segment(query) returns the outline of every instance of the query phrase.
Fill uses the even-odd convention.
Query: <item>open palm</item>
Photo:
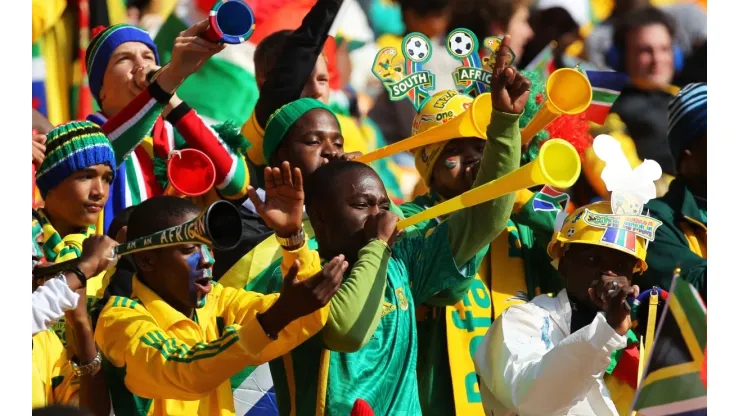
[[[300,231],[302,225],[304,197],[302,174],[298,167],[291,170],[290,163],[286,161],[282,163],[281,168],[274,168],[266,167],[264,172],[265,184],[265,202],[262,202],[254,189],[250,187],[248,191],[250,199],[256,208],[257,212],[269,227],[276,231],[279,236],[286,238],[296,234]]]

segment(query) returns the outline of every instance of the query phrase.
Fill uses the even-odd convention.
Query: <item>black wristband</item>
[[[173,126],[177,124],[180,120],[183,117],[192,109],[187,103],[183,101],[173,109],[169,113],[166,118],[166,121],[170,122]]]
[[[169,93],[163,90],[159,84],[156,80],[150,84],[147,89],[151,96],[158,102],[162,104],[167,104],[170,100],[174,94]]]
[[[80,281],[82,287],[86,286],[87,277],[81,270],[78,265],[74,265],[74,266],[69,268],[67,271],[73,273],[77,276]]]

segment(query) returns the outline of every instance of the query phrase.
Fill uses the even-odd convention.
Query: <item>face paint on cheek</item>
[[[444,161],[444,165],[446,169],[451,170],[457,167],[458,163],[456,159],[454,158],[449,158]]]
[[[199,265],[201,262],[203,257],[202,250],[200,250],[187,257],[186,261],[189,267],[190,272],[189,277],[189,286],[188,286],[190,298],[194,303],[198,301],[198,291],[195,284],[196,279],[202,278],[205,270],[199,270]]]
[[[206,245],[201,245],[201,252],[203,257],[206,261],[211,266],[203,270],[205,277],[213,278],[213,270],[212,266],[215,262],[215,259],[212,254],[210,250]]]

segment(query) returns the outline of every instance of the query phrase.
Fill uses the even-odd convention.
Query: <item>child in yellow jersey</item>
[[[212,258],[208,249],[198,244],[186,243],[133,254],[131,258],[136,268],[130,297],[113,296],[99,316],[95,337],[104,357],[103,361],[115,412],[119,414],[160,415],[194,415],[235,414],[229,377],[248,365],[257,365],[288,352],[319,331],[326,323],[328,302],[338,288],[347,265],[341,257],[334,258],[322,270],[316,253],[309,250],[303,240],[292,239],[293,245],[286,248],[282,265],[285,278],[281,295],[264,295],[225,287],[211,280]],[[201,212],[191,201],[174,197],[161,196],[149,199],[133,210],[127,228],[127,241],[133,240],[194,219]],[[296,180],[297,213],[276,207],[278,196],[272,194],[266,210],[266,219],[281,235],[293,233],[291,227],[300,226],[303,201],[301,188]],[[284,203],[283,207],[295,207]]]

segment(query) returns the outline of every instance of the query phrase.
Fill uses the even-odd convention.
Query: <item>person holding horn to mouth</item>
[[[343,129],[343,116],[334,113],[328,105],[329,85],[322,80],[326,72],[326,64],[320,52],[343,0],[318,0],[304,19],[299,28],[289,33],[277,32],[265,38],[255,53],[255,68],[262,93],[253,112],[242,128],[242,133],[253,145],[248,151],[249,160],[259,167],[278,167],[288,161],[292,167],[300,169],[304,177],[309,178],[321,165],[341,160],[350,160],[360,156],[359,152],[349,152]],[[230,267],[217,266],[216,277],[227,287],[251,288],[255,285],[261,286],[258,278],[262,271],[280,258],[280,245],[275,236],[268,235],[256,247],[245,244],[227,253],[216,252],[216,258],[226,260]],[[313,237],[313,229],[308,218],[304,216],[304,231],[307,238]],[[264,191],[259,185],[261,174],[256,174],[255,195],[264,200]],[[256,212],[251,198],[245,204],[248,210]],[[397,215],[403,215],[395,204],[390,204]]]
[[[211,280],[213,260],[208,246],[187,238],[170,242],[171,236],[181,234],[170,228],[185,225],[193,227],[202,211],[190,200],[169,196],[157,196],[135,207],[127,224],[127,241],[133,246],[167,229],[168,243],[152,246],[129,255],[135,269],[130,297],[112,296],[100,314],[95,333],[95,339],[102,352],[114,410],[118,414],[159,415],[234,415],[234,403],[229,378],[247,365],[259,365],[288,352],[321,330],[327,319],[330,301],[339,287],[348,265],[343,256],[335,256],[322,267],[315,252],[309,249],[305,239],[294,239],[291,246],[284,248],[279,293],[266,295],[223,286]],[[286,167],[267,178],[275,185],[267,188],[268,201],[263,212],[266,221],[282,235],[291,234],[301,225],[303,198],[301,174]]]
[[[192,148],[203,152],[215,167],[215,189],[203,199],[210,200],[221,198],[236,200],[246,197],[246,190],[249,180],[249,171],[243,155],[249,145],[232,122],[211,127],[207,126],[194,110],[176,96],[175,92],[185,79],[196,72],[211,57],[224,49],[226,45],[204,39],[209,27],[209,20],[203,20],[183,32],[176,38],[170,62],[161,67],[156,46],[147,32],[139,28],[125,24],[95,28],[86,52],[86,61],[91,91],[101,110],[89,116],[88,120],[98,124],[111,142],[116,154],[116,178],[111,191],[112,196],[105,207],[105,214],[98,224],[99,232],[104,232],[117,214],[128,206],[135,205],[153,196],[169,193],[162,178],[157,176],[157,160],[166,161],[173,151]]]
[[[467,292],[491,240],[502,231],[513,204],[514,195],[507,195],[455,213],[436,227],[425,230],[407,229],[403,236],[397,236],[397,217],[390,212],[390,202],[381,180],[369,166],[353,161],[338,161],[321,165],[307,180],[306,209],[316,236],[315,243],[322,258],[329,258],[343,252],[350,264],[365,269],[364,275],[346,279],[332,303],[329,320],[322,334],[270,364],[281,413],[312,414],[318,409],[328,415],[348,414],[357,398],[365,400],[377,414],[421,415],[416,374],[417,339],[414,304],[436,296],[440,303],[454,304]],[[518,119],[529,94],[529,82],[512,67],[506,67],[502,59],[492,79],[493,112],[477,184],[499,178],[519,166],[520,151]],[[268,279],[267,287],[277,288],[282,277],[274,264],[263,272],[262,277]],[[258,196],[249,195],[259,207]]]
[[[546,248],[554,227],[555,215],[567,201],[568,195],[549,188],[535,194],[525,188],[516,193],[513,213],[506,213],[502,224],[505,228],[492,242],[471,287],[460,301],[452,306],[441,304],[434,297],[423,304],[417,304],[416,315],[420,345],[426,346],[419,352],[418,367],[419,393],[424,415],[483,414],[479,395],[470,379],[475,373],[473,361],[474,347],[495,318],[511,305],[523,303],[541,293],[558,292],[561,286],[555,269],[550,266]],[[399,206],[407,218],[472,189],[481,167],[486,136],[474,137],[454,137],[415,149],[416,166],[429,192]],[[416,135],[443,124],[460,115],[472,104],[473,98],[459,91],[445,90],[437,93],[420,109],[414,121],[412,134]],[[438,218],[417,224],[420,229],[429,229],[438,225],[445,218]],[[497,60],[508,55],[509,37],[503,40]],[[456,134],[450,130],[441,130],[438,134]],[[526,112],[525,108],[515,108],[513,112]],[[497,110],[495,117],[508,117]],[[536,152],[528,151],[527,157],[536,156]],[[534,93],[527,100],[535,102]],[[536,109],[536,105],[527,105],[526,108]]]
[[[555,227],[556,231],[547,249],[566,287],[555,296],[541,295],[526,304],[513,305],[497,318],[478,347],[475,357],[475,365],[484,409],[489,414],[532,416],[563,415],[620,415],[610,396],[604,377],[612,366],[615,354],[626,347],[632,325],[629,298],[639,296],[639,287],[632,285],[632,276],[647,271],[646,255],[648,243],[654,240],[661,222],[642,213],[643,207],[656,193],[654,182],[663,173],[656,161],[647,160],[633,171],[615,138],[603,134],[594,140],[595,153],[607,164],[601,176],[611,193],[610,201],[597,202],[579,208],[570,214],[560,213]]]

